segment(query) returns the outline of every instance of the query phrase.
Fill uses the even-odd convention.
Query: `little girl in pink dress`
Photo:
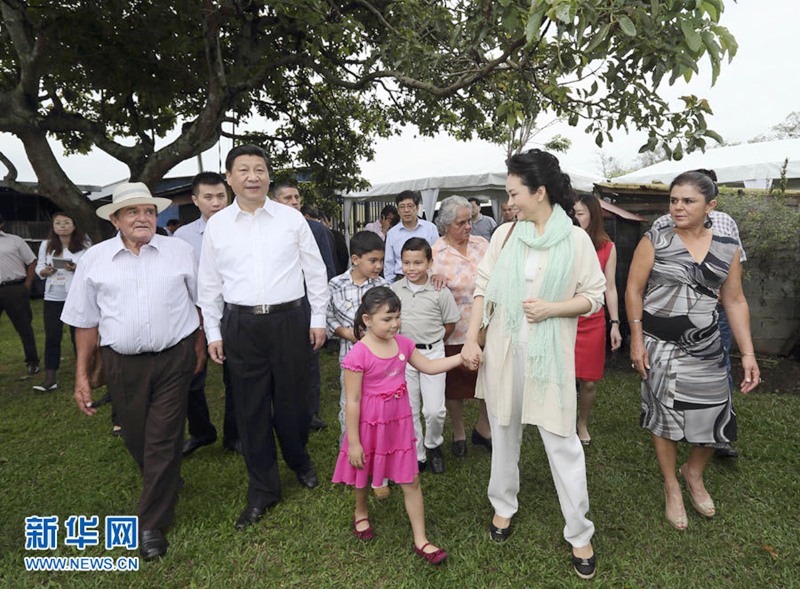
[[[431,361],[417,351],[414,342],[398,334],[400,326],[400,300],[389,287],[375,287],[366,292],[356,315],[354,330],[360,340],[343,359],[342,366],[345,372],[346,412],[346,431],[332,481],[354,485],[356,502],[353,529],[358,538],[369,541],[374,535],[368,518],[367,503],[370,482],[373,487],[381,487],[385,478],[401,485],[414,537],[415,552],[433,564],[438,564],[446,558],[446,551],[428,542],[425,532],[424,507],[419,480],[413,420],[405,382],[405,368],[407,363],[425,374],[438,374],[461,365],[461,357],[457,355]]]

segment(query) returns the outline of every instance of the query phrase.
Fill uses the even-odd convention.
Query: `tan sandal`
[[[686,513],[676,516],[671,516],[666,506],[666,489],[665,491],[665,518],[671,526],[672,525],[676,530],[685,531],[688,527],[688,518]]]
[[[690,493],[691,504],[696,511],[705,517],[711,519],[715,514],[715,505],[713,499],[710,498],[702,502],[699,502],[695,499],[688,481],[682,469],[687,465],[684,464],[679,470],[681,476],[689,489]]]

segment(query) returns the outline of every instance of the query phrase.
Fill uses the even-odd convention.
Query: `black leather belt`
[[[442,341],[443,340],[439,340],[435,342],[430,344],[426,344],[418,343],[414,345],[418,349],[430,350],[431,349]]]
[[[2,287],[20,284],[25,282],[25,278],[20,278],[22,279],[11,280],[0,283],[0,287]]]
[[[283,312],[302,306],[303,299],[300,298],[293,301],[278,304],[249,306],[238,305],[230,303],[226,303],[226,307],[230,310],[237,310],[241,313],[258,315],[271,314]]]

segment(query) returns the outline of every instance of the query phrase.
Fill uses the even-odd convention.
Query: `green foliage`
[[[778,188],[768,193],[761,191],[754,192],[738,189],[722,188],[718,197],[717,209],[730,215],[736,221],[748,260],[745,271],[751,268],[758,269],[762,275],[771,279],[789,279],[798,280],[797,266],[800,247],[800,209],[786,201],[791,198],[785,194],[785,182],[778,182]],[[785,178],[785,166],[782,178]]]
[[[129,165],[132,175],[153,184],[174,165],[214,144],[222,132],[222,122],[236,121],[239,134],[266,144],[277,166],[305,168],[322,190],[359,188],[361,181],[357,160],[371,157],[374,137],[390,135],[401,124],[415,124],[423,136],[445,131],[460,139],[502,140],[511,126],[544,112],[585,128],[600,146],[618,131],[648,130],[647,149],[663,148],[672,158],[705,147],[706,138],[720,139],[705,123],[710,106],[692,95],[680,112],[672,112],[656,90],[663,79],[691,78],[707,55],[715,80],[723,58],[736,54],[736,41],[721,24],[722,0],[670,1],[523,0],[430,2],[426,0],[341,2],[326,0],[175,0],[171,1],[109,0],[99,11],[95,1],[4,0],[0,5],[0,131],[15,133],[31,146],[45,134],[60,140],[68,154],[98,147]],[[31,161],[38,176],[66,183],[54,161]],[[179,131],[178,139],[157,150],[155,140]],[[252,129],[246,124],[256,114],[266,121],[266,128]]]

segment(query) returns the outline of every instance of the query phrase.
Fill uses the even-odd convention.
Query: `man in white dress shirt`
[[[319,483],[306,449],[310,419],[309,386],[309,340],[317,350],[324,344],[328,293],[325,265],[307,222],[298,211],[266,198],[270,185],[268,161],[263,149],[254,145],[240,145],[231,150],[226,159],[226,180],[236,196],[234,203],[208,220],[204,236],[199,275],[199,302],[203,313],[209,355],[217,364],[227,359],[240,438],[249,476],[246,508],[236,522],[236,529],[243,529],[261,519],[268,508],[281,498],[274,429],[285,461],[303,485],[311,489]],[[306,287],[310,311],[302,303]]]
[[[162,530],[172,523],[180,481],[181,450],[189,384],[194,373],[199,372],[206,358],[196,301],[197,283],[197,262],[191,246],[183,241],[155,234],[157,214],[172,203],[169,199],[153,198],[144,183],[124,183],[115,188],[112,203],[98,208],[97,215],[111,221],[118,231],[116,236],[90,248],[78,264],[61,317],[62,322],[75,327],[77,355],[74,397],[81,411],[88,415],[94,415],[88,371],[90,360],[99,334],[108,390],[119,418],[126,447],[142,472],[143,486],[137,511],[140,534],[140,552],[146,561],[166,554],[168,544]]]
[[[191,186],[192,200],[201,213],[200,218],[186,225],[182,225],[174,232],[174,236],[187,242],[193,247],[197,260],[200,260],[203,236],[208,219],[228,205],[228,195],[223,176],[215,172],[206,171],[198,174],[193,178]],[[202,371],[194,376],[190,384],[187,413],[189,436],[183,443],[183,457],[188,456],[200,447],[214,443],[217,438],[217,431],[211,421],[205,393],[205,387],[208,364],[204,364]],[[235,417],[227,367],[223,364],[223,381],[225,385],[225,408],[223,432],[223,447],[229,450],[242,453],[235,421]]]

